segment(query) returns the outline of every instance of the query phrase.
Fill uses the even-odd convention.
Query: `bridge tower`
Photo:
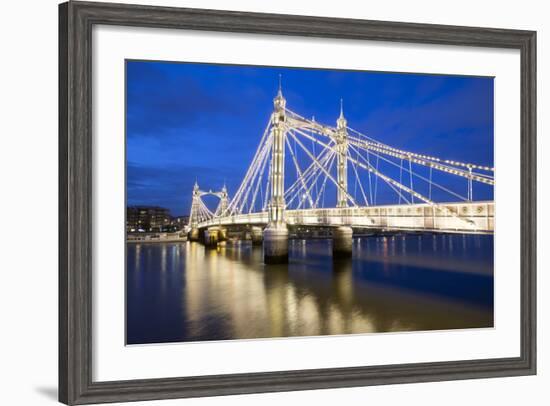
[[[277,95],[274,99],[274,109],[271,118],[273,142],[271,152],[271,162],[270,175],[271,195],[270,202],[268,206],[268,224],[264,231],[264,263],[284,263],[288,262],[288,229],[285,220],[284,180],[286,123],[286,110],[285,112],[286,101],[282,93],[280,78],[279,79],[279,89]]]
[[[227,190],[225,182],[220,192],[217,193],[217,195],[220,199],[220,201],[215,212],[215,216],[222,216],[226,215],[229,203],[229,199]],[[227,241],[227,228],[219,228],[218,233],[218,241]]]
[[[347,128],[347,121],[344,116],[343,111],[343,101],[341,98],[341,104],[340,115],[337,121],[336,139],[337,161],[337,181],[339,186],[337,190],[337,207],[347,207],[348,205],[347,193],[348,187],[348,161],[347,157],[348,151]]]
[[[224,216],[227,210],[229,201],[227,189],[225,184],[224,184],[221,190],[218,194],[220,201],[216,210],[216,216]]]
[[[344,116],[343,109],[343,101],[341,98],[340,115],[337,121],[336,135],[337,167],[337,181],[338,185],[337,192],[337,207],[342,208],[348,207],[348,156],[347,121]],[[347,226],[341,226],[333,229],[333,258],[337,258],[348,257],[352,255],[352,236],[353,232],[351,227]]]
[[[190,215],[189,222],[191,229],[188,237],[190,241],[199,241],[198,216],[200,200],[200,190],[199,186],[196,181],[193,188],[192,198],[192,202]]]

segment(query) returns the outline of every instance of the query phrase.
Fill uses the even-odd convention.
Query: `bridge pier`
[[[251,227],[251,235],[252,245],[262,245],[263,239],[263,232],[261,228],[259,227]]]
[[[217,246],[220,247],[225,247],[227,243],[228,238],[227,237],[227,229],[225,228],[219,228],[218,235],[218,242]]]
[[[277,226],[268,226],[263,232],[263,241],[264,263],[269,264],[281,264],[288,263],[288,240],[289,234],[287,226],[284,223]]]
[[[199,241],[199,229],[197,228],[192,228],[189,232],[189,233],[188,237],[189,241],[195,242]]]
[[[217,228],[210,228],[204,231],[204,244],[206,248],[217,248],[217,244],[219,240],[219,231],[221,231]]]
[[[341,226],[334,229],[332,234],[333,246],[333,257],[334,259],[350,257],[352,256],[352,241],[353,231],[351,227],[347,226]]]

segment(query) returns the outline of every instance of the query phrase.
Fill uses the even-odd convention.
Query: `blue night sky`
[[[174,215],[189,214],[192,188],[196,178],[202,189],[220,189],[225,180],[231,197],[240,184],[271,114],[280,73],[288,108],[305,117],[315,116],[316,121],[334,126],[339,113],[341,97],[344,101],[344,110],[349,126],[373,138],[398,148],[442,158],[493,166],[493,78],[323,70],[137,61],[127,61],[127,204],[157,205],[169,208]],[[474,199],[492,199],[492,190],[475,185]],[[464,181],[450,180],[447,184],[464,193],[466,189]]]

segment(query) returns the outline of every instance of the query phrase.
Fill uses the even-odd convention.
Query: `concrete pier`
[[[353,231],[351,227],[347,226],[341,226],[333,229],[333,258],[344,258],[352,256],[352,239]]]
[[[259,227],[252,227],[251,230],[251,236],[252,244],[255,245],[262,245],[263,239],[263,232],[261,228]]]
[[[269,264],[281,264],[288,263],[288,241],[289,233],[286,224],[282,224],[277,227],[270,226],[263,230],[263,241],[264,263]]]
[[[216,248],[219,238],[219,231],[221,231],[217,228],[210,228],[206,230],[205,229],[204,238],[204,244],[206,248]]]

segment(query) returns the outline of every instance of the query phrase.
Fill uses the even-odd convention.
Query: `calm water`
[[[356,238],[354,242],[354,256],[351,260],[333,263],[330,240],[290,240],[290,264],[283,266],[262,264],[262,247],[254,247],[244,242],[211,251],[196,243],[156,244],[127,244],[127,344],[337,334],[489,327],[493,326],[493,237],[464,235],[408,235],[404,236]]]

